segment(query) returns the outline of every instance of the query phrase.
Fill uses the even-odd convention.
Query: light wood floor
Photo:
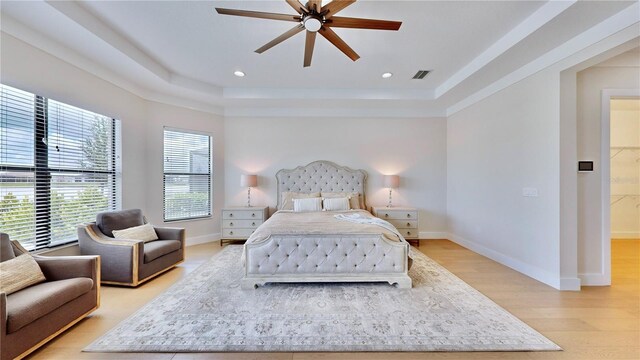
[[[640,359],[640,241],[626,240],[614,240],[612,246],[612,269],[613,285],[609,287],[587,287],[579,292],[560,292],[497,263],[446,240],[423,240],[419,249],[503,307],[565,349],[561,352],[410,353],[197,353],[193,354],[153,353],[140,354],[104,353],[82,353],[81,349],[113,327],[220,250],[218,243],[199,245],[188,248],[186,261],[179,267],[135,289],[103,286],[101,307],[89,318],[82,321],[31,355],[35,359],[171,359],[175,360],[196,359],[443,359]]]

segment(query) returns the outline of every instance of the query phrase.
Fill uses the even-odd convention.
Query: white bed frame
[[[266,240],[245,244],[245,272],[241,285],[243,289],[253,289],[266,283],[281,282],[387,282],[400,288],[411,288],[411,279],[408,275],[408,258],[409,244],[403,240],[399,242],[389,240],[381,234],[323,234],[308,235],[272,234]],[[278,208],[281,208],[281,195],[283,191],[306,192],[357,192],[361,194],[361,207],[364,207],[366,176],[365,170],[355,170],[337,165],[328,161],[316,161],[304,166],[300,166],[294,169],[282,169],[276,173],[278,197]]]

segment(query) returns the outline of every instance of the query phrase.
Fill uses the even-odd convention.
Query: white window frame
[[[163,143],[162,158],[163,169],[162,178],[162,187],[163,221],[166,223],[201,220],[206,219],[211,219],[213,216],[213,204],[214,194],[213,190],[214,184],[213,168],[214,164],[213,159],[213,134],[209,132],[195,130],[168,126],[164,126],[162,134],[162,145]],[[166,191],[165,180],[166,175],[172,173],[167,173],[164,167],[165,160],[164,155],[166,145],[165,142],[165,131],[182,132],[180,133],[193,134],[207,136],[209,139],[209,185],[208,189],[209,199],[208,215],[197,215],[173,219],[166,219]]]

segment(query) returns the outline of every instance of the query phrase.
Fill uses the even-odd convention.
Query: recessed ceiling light
[[[384,73],[382,74],[382,78],[389,78],[393,76],[393,74],[389,72]]]
[[[245,73],[241,71],[237,70],[239,71],[234,71],[234,75],[238,77],[244,77],[245,75]]]

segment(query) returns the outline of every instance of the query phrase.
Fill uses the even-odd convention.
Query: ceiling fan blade
[[[308,13],[309,12],[307,8],[298,0],[286,0],[286,2],[300,14],[304,13],[303,12],[303,11]]]
[[[299,24],[266,44],[255,51],[257,53],[262,53],[267,50],[289,38],[304,30],[304,26],[301,24]]]
[[[343,17],[332,17],[323,25],[332,27],[349,28],[371,29],[380,30],[398,30],[403,22],[383,20],[366,19]]]
[[[352,60],[355,61],[361,57],[343,41],[333,30],[327,27],[323,26],[319,31],[319,33],[335,46]]]
[[[333,1],[322,7],[322,12],[325,13],[325,18],[329,18],[331,17],[343,9],[356,2],[356,0],[333,0]]]
[[[307,4],[307,8],[310,10],[314,10],[319,13],[320,11],[321,13],[322,4],[321,6],[322,1],[320,0],[309,0]]]
[[[304,67],[307,67],[311,65],[311,61],[313,53],[316,36],[316,32],[307,31],[306,34],[305,50],[304,57]]]
[[[301,18],[297,15],[293,15],[272,13],[253,11],[240,10],[234,9],[216,8],[216,10],[219,14],[250,17],[277,20],[299,22]]]

